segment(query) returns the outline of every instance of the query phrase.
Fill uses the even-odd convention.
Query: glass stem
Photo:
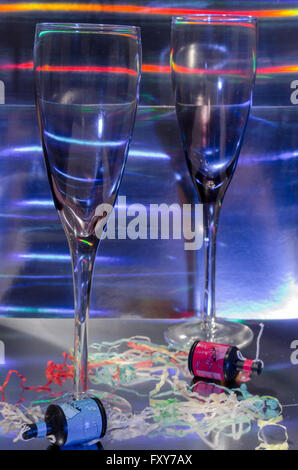
[[[206,329],[210,330],[214,327],[215,319],[215,280],[216,258],[216,241],[218,222],[220,210],[220,206],[219,201],[215,203],[206,203],[203,205],[204,225],[204,240],[205,272],[204,289],[202,299],[203,320],[206,324]]]
[[[88,388],[88,324],[90,297],[94,265],[98,244],[98,240],[95,238],[91,240],[83,239],[77,239],[68,235],[68,239],[72,261],[72,265],[74,289],[75,321],[74,348],[74,391],[77,393],[85,392]]]

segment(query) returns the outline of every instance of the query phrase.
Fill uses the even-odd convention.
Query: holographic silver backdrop
[[[0,305],[0,316],[37,317],[73,317],[73,305],[71,266],[65,237],[53,206],[42,156],[34,106],[32,52],[35,24],[39,22],[81,22],[140,25],[142,29],[143,55],[141,97],[133,139],[120,194],[127,196],[127,203],[180,203],[196,200],[181,148],[173,103],[169,64],[171,16],[178,14],[216,12],[251,14],[259,18],[259,38],[254,103],[237,170],[223,204],[218,237],[217,282],[217,311],[219,316],[242,319],[265,318],[298,318],[297,250],[298,232],[297,212],[298,202],[298,95],[296,91],[298,76],[298,1],[197,1],[129,2],[120,0],[105,2],[0,2]],[[104,240],[101,245],[96,265],[91,304],[91,316],[177,318],[190,316],[197,302],[196,273],[201,274],[201,255],[184,251],[183,240]]]

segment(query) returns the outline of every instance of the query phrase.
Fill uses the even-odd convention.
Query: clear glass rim
[[[215,23],[240,23],[238,22],[244,23],[253,24],[257,23],[257,18],[249,15],[242,15],[222,14],[218,14],[214,13],[210,14],[206,13],[200,13],[202,14],[181,15],[172,17],[172,24],[187,23],[196,23],[200,24],[211,23],[217,22]]]
[[[52,28],[54,30],[58,30],[62,27],[68,30],[76,30],[97,31],[95,30],[101,31],[108,30],[106,31],[125,32],[129,32],[137,34],[141,34],[140,33],[141,28],[137,26],[125,25],[106,24],[94,23],[79,23],[55,22],[51,23],[52,22],[47,22],[43,23],[36,23],[36,31],[41,30]]]

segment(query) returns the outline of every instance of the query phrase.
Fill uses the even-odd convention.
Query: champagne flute
[[[224,197],[235,170],[251,106],[256,67],[256,46],[257,28],[256,19],[247,16],[215,15],[204,14],[172,18],[171,53],[171,67],[177,117],[185,155],[189,171],[201,204],[203,204],[204,226],[204,251],[205,277],[201,302],[201,311],[194,320],[171,326],[165,333],[166,339],[172,344],[178,346],[188,346],[196,339],[232,344],[242,347],[252,341],[253,335],[251,329],[240,323],[217,319],[215,312],[215,271],[216,237],[220,211]]]
[[[140,29],[134,26],[68,23],[43,23],[36,26],[34,53],[35,95],[39,127],[48,177],[55,205],[67,238],[72,261],[75,311],[74,350],[74,396],[80,396],[88,391],[88,352],[87,329],[92,276],[97,250],[110,208],[114,205],[123,173],[134,125],[138,99],[141,62],[141,50]]]

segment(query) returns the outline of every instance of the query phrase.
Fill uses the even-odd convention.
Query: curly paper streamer
[[[142,436],[146,436],[150,438],[161,436],[168,438],[184,437],[191,434],[196,434],[210,447],[215,449],[220,447],[220,436],[225,435],[238,440],[245,434],[251,431],[253,423],[259,418],[263,420],[272,419],[273,415],[280,413],[279,402],[273,398],[250,396],[244,399],[242,394],[240,401],[235,391],[228,393],[212,394],[208,397],[202,397],[190,392],[188,401],[182,401],[176,398],[165,400],[157,400],[138,414],[133,415],[128,420],[122,415],[121,427],[108,432],[108,439],[115,441],[121,441]],[[109,421],[118,420],[119,416],[112,416]]]
[[[51,390],[50,385],[53,383],[60,386],[67,380],[73,378],[73,364],[67,364],[67,360],[73,361],[73,357],[64,351],[62,354],[64,360],[62,364],[57,364],[52,361],[48,361],[45,374],[47,379],[46,385],[41,385],[27,386],[23,385],[27,382],[27,378],[26,378],[16,370],[12,369],[8,372],[6,376],[2,385],[0,385],[0,390],[2,397],[2,402],[5,402],[5,390],[9,383],[10,379],[13,374],[17,375],[20,379],[20,387],[22,392],[28,390],[39,392],[50,392]],[[21,397],[21,402],[23,399]]]
[[[271,448],[273,444],[268,443],[261,432],[268,424],[275,425],[282,420],[282,408],[277,398],[266,396],[254,396],[249,393],[245,384],[231,390],[217,384],[209,384],[218,392],[206,396],[193,391],[196,384],[189,386],[191,377],[187,368],[187,353],[177,350],[173,347],[155,344],[148,337],[134,336],[111,342],[94,343],[89,349],[89,361],[88,366],[90,381],[101,389],[103,385],[110,387],[112,392],[123,390],[142,397],[147,396],[149,400],[148,406],[138,413],[134,414],[120,403],[113,403],[113,396],[106,392],[106,406],[108,417],[108,430],[106,439],[113,441],[121,441],[143,436],[150,438],[161,436],[168,438],[184,437],[196,433],[207,446],[215,449],[220,447],[222,435],[238,440],[252,429],[254,423],[258,423],[260,444],[257,449]],[[16,441],[19,437],[19,432],[23,423],[41,420],[42,414],[39,405],[54,401],[55,397],[46,400],[37,400],[27,409],[4,403],[0,403],[2,418],[0,425],[4,433],[17,432]],[[46,370],[47,383],[43,386],[24,387],[25,378],[16,371],[10,371],[0,389],[3,393],[11,374],[15,372],[20,377],[22,390],[29,389],[37,391],[50,390],[50,384],[60,385],[73,377],[73,358],[71,354],[63,353],[63,361],[60,365],[49,360]],[[149,395],[139,392],[138,387],[149,387]],[[273,446],[287,448],[287,433],[284,442]],[[103,398],[101,393],[98,397]]]
[[[212,384],[213,387],[219,387],[223,392],[219,394],[215,393],[205,397],[193,392],[193,387],[189,387],[190,374],[187,369],[187,353],[178,351],[172,346],[165,347],[151,343],[150,338],[137,336],[119,340],[111,343],[91,344],[89,355],[90,361],[91,381],[98,386],[105,384],[116,390],[128,390],[139,396],[137,386],[141,384],[152,385],[149,394],[149,406],[140,413],[128,417],[115,415],[110,417],[110,421],[113,425],[113,431],[108,432],[109,439],[114,441],[129,439],[142,436],[154,437],[163,436],[167,438],[176,437],[184,437],[190,434],[197,434],[210,448],[218,448],[220,444],[220,436],[225,435],[237,441],[245,434],[251,431],[254,422],[272,423],[272,420],[282,419],[282,409],[278,400],[273,397],[250,395],[244,383],[238,388],[231,390],[220,385]],[[263,329],[261,328],[258,340],[260,339]],[[121,422],[121,426],[117,426],[117,422]]]
[[[20,386],[22,390],[23,391],[28,390],[32,390],[37,392],[44,391],[50,391],[50,389],[48,385],[48,382],[47,384],[43,386],[39,385],[33,386],[26,386],[24,385],[27,380],[25,377],[16,370],[12,369],[7,374],[5,379],[3,383],[0,387],[0,391],[2,395],[2,402],[5,402],[5,390],[8,384],[10,379],[13,374],[17,375],[20,379]]]
[[[260,442],[259,446],[255,449],[258,450],[267,450],[271,451],[276,450],[287,450],[289,449],[288,440],[288,435],[286,427],[282,425],[275,423],[270,423],[270,427],[275,427],[279,429],[282,429],[284,433],[284,438],[280,442],[270,443],[266,431],[269,426],[268,423],[262,423],[262,424],[258,432],[258,438]]]
[[[18,406],[4,402],[0,402],[0,426],[2,434],[11,434],[9,433],[17,434],[13,441],[15,442],[20,439],[20,435],[21,428],[24,423],[28,424],[39,421],[44,418],[44,414],[39,406],[30,407],[26,408],[24,407]]]
[[[156,387],[149,393],[154,396],[167,382],[171,387],[172,383],[169,377],[172,374],[176,375],[180,373],[185,377],[191,377],[187,369],[187,353],[178,351],[172,346],[163,346],[152,343],[149,337],[135,336],[134,337],[121,339],[112,343],[104,342],[99,344],[95,343],[90,346],[89,351],[89,361],[90,379],[93,384],[105,384],[115,387],[125,386],[127,388],[132,387],[134,391],[136,385],[146,382],[157,382]]]

